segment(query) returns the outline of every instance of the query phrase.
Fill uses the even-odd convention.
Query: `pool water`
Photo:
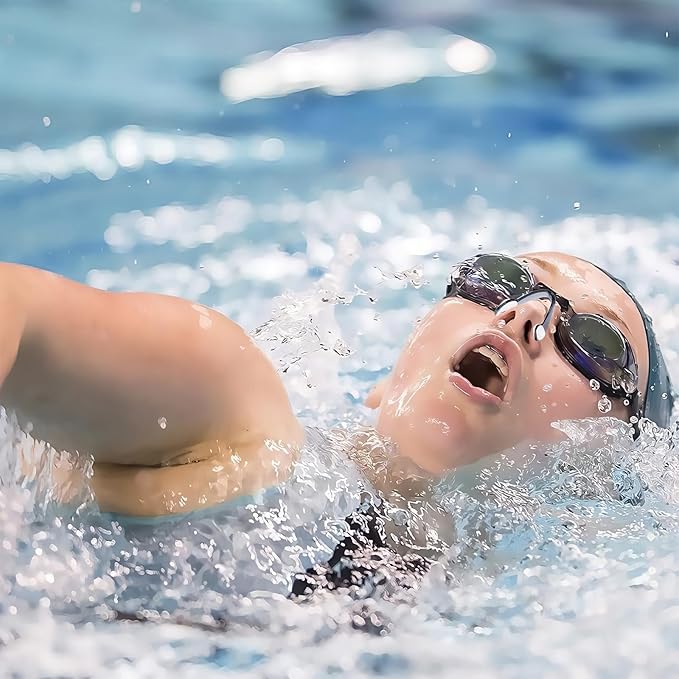
[[[0,257],[45,267],[105,289],[147,290],[182,295],[218,308],[249,329],[279,368],[310,437],[291,480],[247,502],[171,522],[133,524],[98,512],[85,482],[68,508],[50,496],[50,450],[29,440],[6,415],[0,423],[0,667],[10,677],[234,676],[299,679],[332,676],[669,677],[679,672],[677,599],[679,570],[679,434],[647,427],[635,443],[615,421],[563,423],[570,440],[549,449],[547,469],[512,468],[501,458],[443,483],[430,503],[384,501],[390,518],[407,526],[404,550],[432,548],[436,563],[422,580],[404,577],[388,558],[379,575],[345,592],[320,591],[303,603],[287,597],[295,574],[328,558],[370,486],[346,459],[344,437],[372,420],[361,402],[371,384],[387,371],[413,324],[441,294],[450,264],[479,250],[563,250],[589,258],[627,280],[652,315],[672,373],[679,380],[679,15],[673,2],[520,3],[356,0],[191,2],[9,2],[0,7]],[[17,451],[31,448],[43,461],[36,479],[25,479],[16,467]],[[116,620],[117,616],[144,614],[146,624]]]

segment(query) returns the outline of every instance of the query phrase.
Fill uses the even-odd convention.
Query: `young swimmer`
[[[283,481],[305,436],[274,367],[240,327],[217,312],[182,299],[152,294],[103,292],[40,270],[5,263],[0,266],[0,402],[32,427],[32,434],[57,448],[94,455],[94,492],[102,510],[144,517],[185,512],[221,503]],[[624,284],[590,263],[562,253],[548,252],[519,256],[479,255],[458,265],[452,272],[445,296],[416,327],[387,378],[375,387],[365,402],[377,411],[376,429],[399,453],[433,476],[473,462],[526,440],[551,441],[561,434],[551,426],[555,420],[599,417],[602,392],[611,404],[605,415],[628,421],[644,416],[667,427],[673,404],[669,376],[649,320]]]

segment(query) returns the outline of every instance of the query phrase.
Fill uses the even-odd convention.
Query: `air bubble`
[[[549,392],[553,389],[552,384],[548,384],[545,384],[542,389],[545,392]]]
[[[165,430],[167,426],[167,419],[164,417],[160,417],[158,420],[158,425],[159,425],[161,429]]]
[[[596,391],[600,389],[600,383],[595,379],[591,379],[590,382],[590,386],[593,391]]]
[[[664,401],[665,400],[668,398],[668,394],[665,392],[664,392],[661,397]]]
[[[639,422],[639,418],[635,416],[631,416],[629,421],[630,421],[631,424],[635,424]]]
[[[625,406],[629,406],[630,402],[629,399],[625,398],[623,401],[623,403]]]
[[[601,413],[606,413],[610,412],[612,408],[612,404],[609,398],[604,394],[598,402],[598,408]]]

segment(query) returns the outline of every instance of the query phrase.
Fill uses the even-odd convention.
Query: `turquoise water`
[[[0,8],[0,257],[42,266],[106,289],[139,289],[178,294],[218,307],[251,330],[282,371],[296,408],[315,433],[290,482],[249,504],[163,526],[129,527],[99,514],[85,485],[78,509],[55,506],[49,495],[49,465],[30,483],[14,467],[17,450],[28,444],[9,420],[0,436],[0,661],[9,677],[159,676],[327,677],[338,676],[668,677],[678,671],[676,602],[679,561],[676,435],[649,431],[634,445],[612,423],[567,425],[572,441],[548,452],[554,464],[545,476],[493,467],[459,479],[463,489],[439,488],[436,502],[424,507],[387,502],[391,518],[412,524],[411,538],[435,524],[452,537],[428,576],[405,589],[396,568],[386,564],[388,579],[349,593],[321,593],[304,605],[286,599],[294,573],[329,557],[366,485],[327,428],[371,422],[359,401],[375,378],[387,370],[413,323],[441,293],[450,264],[480,249],[561,249],[588,257],[625,278],[651,311],[675,379],[679,379],[679,15],[673,2],[505,3],[295,0],[232,2],[6,2]],[[138,625],[110,620],[113,611],[167,611],[167,623]]]

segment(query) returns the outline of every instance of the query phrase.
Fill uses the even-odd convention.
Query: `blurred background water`
[[[624,276],[652,312],[676,382],[679,372],[679,11],[674,0],[563,2],[436,0],[257,0],[149,1],[3,0],[0,5],[0,258],[51,269],[107,289],[140,289],[181,294],[218,307],[253,331],[283,371],[295,405],[310,425],[366,420],[357,404],[372,380],[387,370],[412,322],[440,294],[450,263],[480,249],[562,249],[588,257]],[[633,471],[629,497],[646,494],[643,506],[626,504],[604,491],[588,462],[573,463],[558,492],[496,489],[494,509],[482,511],[485,538],[475,531],[477,511],[453,509],[460,540],[415,594],[330,598],[302,607],[281,598],[295,561],[265,551],[307,530],[322,554],[356,496],[341,465],[320,444],[309,468],[324,478],[317,505],[304,498],[293,481],[282,504],[275,497],[240,520],[184,525],[144,543],[97,513],[70,517],[52,508],[44,487],[15,481],[11,463],[21,437],[7,424],[0,454],[0,651],[10,676],[156,676],[158,672],[272,677],[371,676],[673,676],[679,668],[675,647],[678,560],[676,440],[656,433],[633,449],[621,433],[588,451]],[[111,607],[228,612],[236,635],[209,636],[202,631],[169,625],[138,629],[96,621]],[[229,569],[261,575],[256,596]],[[152,574],[165,573],[155,585],[129,584],[131,574]],[[583,429],[572,448],[583,453]]]
[[[631,214],[656,218],[676,212],[679,187],[677,124],[677,7],[671,0],[575,3],[426,1],[415,3],[359,0],[186,2],[23,2],[7,0],[2,4],[0,52],[0,147],[15,153],[28,143],[44,149],[66,149],[92,136],[111,144],[118,132],[130,124],[171,137],[207,134],[235,141],[227,159],[174,160],[163,164],[132,158],[105,181],[76,170],[49,182],[37,164],[4,155],[0,167],[4,257],[53,267],[82,277],[87,269],[111,263],[103,236],[112,214],[137,209],[147,212],[170,202],[197,206],[235,193],[259,201],[293,193],[309,200],[328,188],[351,189],[373,174],[386,183],[406,179],[428,206],[459,206],[472,192],[481,194],[495,207],[530,211],[537,224],[569,215],[577,202],[587,212]],[[273,52],[301,42],[386,29],[408,31],[432,25],[490,46],[496,63],[484,76],[432,77],[392,87],[337,97],[318,89],[233,104],[219,91],[222,73],[262,51]],[[247,144],[255,138],[282,140],[269,154],[257,148],[235,149],[235,142]],[[383,69],[398,69],[396,49],[385,58]],[[354,76],[360,89],[361,71]]]

